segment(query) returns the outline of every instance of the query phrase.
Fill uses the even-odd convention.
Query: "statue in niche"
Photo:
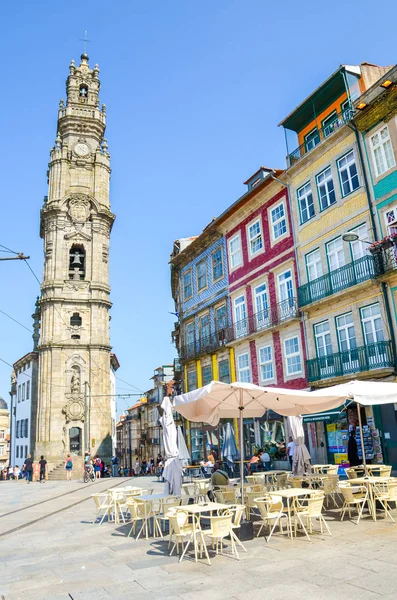
[[[74,394],[78,394],[80,391],[80,374],[78,370],[77,369],[73,369],[73,373],[71,379],[71,393]]]

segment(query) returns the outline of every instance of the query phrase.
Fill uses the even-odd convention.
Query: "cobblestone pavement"
[[[179,564],[177,558],[168,556],[167,540],[141,540],[127,539],[128,526],[105,523],[100,527],[92,524],[95,513],[92,499],[75,504],[92,493],[125,481],[108,479],[92,484],[77,482],[48,482],[44,485],[8,482],[0,482],[0,600],[125,600],[153,600],[165,598],[169,600],[222,600],[301,600],[366,600],[384,598],[396,600],[397,596],[397,524],[380,518],[376,523],[366,517],[358,526],[348,521],[340,523],[338,510],[327,511],[327,519],[333,536],[315,534],[310,542],[303,537],[291,540],[277,533],[267,545],[263,537],[246,543],[247,554],[240,552],[240,562],[229,556],[213,556],[211,567],[202,560],[196,564],[191,557]],[[143,486],[155,487],[155,492],[162,492],[162,485],[147,477]],[[142,477],[133,481],[142,486]],[[24,527],[30,521],[36,522]],[[30,506],[27,510],[18,510]]]

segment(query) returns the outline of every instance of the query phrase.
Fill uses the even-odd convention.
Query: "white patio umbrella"
[[[292,464],[292,468],[294,475],[301,475],[308,470],[310,463],[310,454],[304,442],[303,420],[301,416],[288,416],[288,422],[289,428],[291,431],[294,443],[294,450]]]
[[[185,440],[182,430],[181,426],[177,426],[177,444],[179,452],[179,460],[183,468],[184,467],[190,464],[190,456]]]
[[[230,468],[234,467],[233,466],[235,461],[238,459],[239,455],[236,444],[235,439],[234,433],[232,428],[231,423],[227,422],[225,430],[224,442],[222,450],[222,456],[225,461]]]
[[[214,426],[218,424],[220,418],[239,418],[240,432],[240,469],[242,498],[244,476],[243,463],[244,459],[243,450],[243,418],[250,418],[261,417],[268,408],[284,416],[295,416],[335,408],[343,404],[345,397],[330,392],[321,398],[311,396],[313,392],[267,387],[262,387],[249,383],[236,382],[229,384],[213,381],[209,385],[175,397],[174,408],[187,419],[194,422],[206,422]]]
[[[172,412],[172,405],[167,395],[163,400],[161,406],[163,410],[163,414],[159,420],[163,430],[163,439],[166,458],[165,466],[163,472],[163,477],[165,481],[165,494],[180,495],[181,490],[183,470],[179,458],[179,452],[177,442],[177,432]]]

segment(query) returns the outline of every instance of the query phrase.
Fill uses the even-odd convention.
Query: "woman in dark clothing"
[[[360,464],[360,460],[358,456],[358,450],[357,443],[355,437],[355,433],[353,429],[350,433],[350,435],[348,443],[348,460],[350,464],[351,468],[353,466],[357,466]]]

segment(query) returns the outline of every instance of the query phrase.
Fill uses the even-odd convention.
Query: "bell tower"
[[[115,216],[111,212],[109,199],[110,157],[104,136],[106,124],[106,105],[100,106],[99,94],[100,86],[98,65],[91,69],[88,63],[88,55],[83,53],[79,67],[71,62],[66,83],[66,102],[60,100],[55,145],[51,150],[48,174],[48,193],[41,211],[40,233],[44,243],[44,267],[40,301],[41,321],[41,336],[38,348],[39,356],[38,392],[35,440],[35,458],[43,453],[49,462],[59,464],[67,454],[82,456],[86,450],[109,459],[112,453],[111,384],[111,350],[109,332],[110,293],[108,263],[110,234]]]

